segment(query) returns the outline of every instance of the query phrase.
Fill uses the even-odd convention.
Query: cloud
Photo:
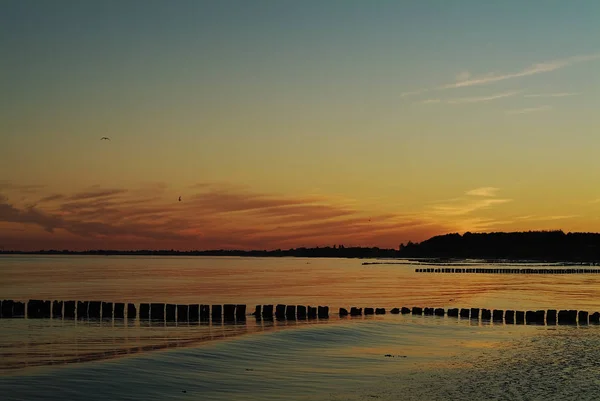
[[[489,73],[481,76],[475,77],[470,76],[466,79],[457,81],[457,82],[441,86],[439,89],[448,89],[480,85],[484,85],[505,80],[529,76],[553,71],[567,67],[578,63],[600,59],[600,54],[593,54],[589,55],[577,56],[534,64],[518,72],[502,74],[497,75],[493,73]]]
[[[494,197],[499,190],[499,188],[493,187],[481,187],[479,188],[473,189],[466,192],[466,195],[475,196]]]
[[[580,95],[580,93],[575,93],[564,92],[560,93],[556,93],[538,94],[530,94],[524,95],[524,97],[529,98],[551,98],[564,97]]]
[[[468,197],[455,198],[434,203],[430,210],[435,215],[439,217],[442,216],[448,217],[453,216],[466,216],[483,209],[487,209],[493,206],[504,204],[512,201],[512,199],[501,199],[495,198],[499,189],[495,187],[480,187],[464,192]],[[463,226],[466,220],[462,217],[461,221]],[[483,223],[480,219],[478,224]],[[477,219],[477,217],[473,217],[470,219]]]
[[[548,105],[544,105],[542,106],[527,108],[525,108],[513,110],[507,110],[506,113],[507,114],[511,115],[526,114],[537,112],[546,111],[552,109],[552,107]]]
[[[539,63],[534,64],[516,72],[510,73],[496,73],[492,72],[476,76],[468,72],[463,72],[458,75],[455,82],[431,88],[425,88],[401,93],[401,97],[417,95],[427,92],[437,90],[444,90],[483,85],[489,84],[506,80],[518,78],[555,71],[576,64],[600,59],[600,53],[594,54],[576,56]]]
[[[75,194],[69,197],[69,199],[74,200],[81,200],[97,198],[110,197],[108,196],[123,194],[127,192],[127,190],[121,189],[106,189],[104,190],[100,190],[83,192]]]
[[[439,215],[450,216],[459,216],[468,214],[472,213],[481,209],[486,209],[492,206],[507,203],[513,201],[510,199],[480,199],[482,200],[477,200],[462,202],[458,204],[452,205],[439,205],[433,207],[433,212]]]
[[[439,103],[454,104],[477,103],[490,101],[504,98],[511,97],[521,92],[519,91],[509,91],[485,96],[473,97],[468,97],[454,98],[443,100],[438,98],[426,99],[417,103],[424,104],[432,104]]]
[[[56,194],[45,198],[52,200],[33,206],[19,206],[0,194],[0,227],[7,225],[27,228],[3,245],[31,249],[40,249],[55,246],[82,249],[219,249],[223,248],[254,249],[273,249],[285,247],[328,245],[339,243],[368,246],[397,247],[400,242],[423,240],[429,236],[453,230],[450,226],[436,223],[432,219],[415,214],[373,213],[362,209],[348,200],[320,195],[300,196],[284,196],[254,192],[230,185],[210,184],[196,187],[195,192],[183,194],[184,202],[178,202],[168,197],[166,193],[154,194],[150,191],[132,189],[128,191],[98,188],[73,194]]]
[[[474,97],[456,98],[447,100],[446,103],[451,104],[473,103],[484,102],[504,98],[511,97],[521,92],[519,91],[512,91],[508,92],[505,92],[486,96]]]

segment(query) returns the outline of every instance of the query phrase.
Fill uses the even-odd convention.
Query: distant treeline
[[[130,251],[112,250],[94,250],[80,251],[58,250],[43,250],[30,252],[14,251],[0,251],[0,254],[27,254],[50,255],[126,255],[139,256],[143,255],[166,256],[211,256],[266,257],[309,257],[366,258],[391,258],[398,257],[398,250],[394,249],[384,249],[376,247],[346,247],[342,245],[329,247],[299,248],[284,250],[279,249],[275,250],[196,250],[188,251],[166,250],[134,250]]]
[[[600,233],[565,233],[561,231],[530,231],[528,232],[510,232],[480,233],[450,234],[435,236],[420,243],[400,244],[399,249],[389,249],[374,247],[347,247],[343,245],[309,248],[297,248],[285,250],[200,250],[188,251],[166,250],[136,250],[132,251],[104,250],[73,251],[65,250],[44,250],[32,252],[10,251],[0,251],[1,254],[80,255],[146,255],[169,256],[233,256],[256,257],[326,257],[349,258],[424,258],[506,260],[569,261],[600,261]]]
[[[477,233],[451,234],[436,236],[417,244],[410,243],[400,246],[399,253],[400,257],[419,258],[457,258],[523,260],[554,261],[591,261],[600,260],[600,233],[567,233],[559,231],[545,231]]]

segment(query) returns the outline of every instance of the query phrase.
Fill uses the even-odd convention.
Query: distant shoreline
[[[166,250],[91,250],[81,251],[59,250],[22,251],[12,250],[0,250],[0,255],[83,255],[106,256],[200,256],[223,257],[281,257],[379,259],[411,259],[422,261],[433,261],[437,263],[454,263],[467,260],[477,260],[486,263],[588,263],[600,261],[600,233],[565,233],[561,231],[530,231],[528,232],[511,232],[450,234],[435,236],[420,243],[399,244],[398,249],[371,247],[350,247],[339,245],[321,247],[266,250],[192,250],[188,251]]]

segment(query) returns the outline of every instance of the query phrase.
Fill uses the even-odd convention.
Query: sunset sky
[[[3,0],[0,20],[0,249],[210,249],[221,248],[268,249],[337,244],[389,247],[449,232],[560,229],[567,231],[600,231],[600,0],[482,1],[478,0],[360,1],[49,1]]]

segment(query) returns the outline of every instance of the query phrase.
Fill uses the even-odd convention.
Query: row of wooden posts
[[[64,301],[30,300],[26,302],[6,300],[0,302],[0,318],[51,318],[80,319],[134,319],[138,317],[138,309],[134,303],[118,303],[95,301]],[[550,325],[561,324],[600,324],[600,312],[590,314],[586,311],[568,310],[548,310],[524,311],[470,308],[452,308],[447,310],[440,308],[403,307],[390,309],[391,314],[404,314],[454,317],[458,318],[521,324],[546,324]],[[140,303],[139,308],[139,320],[184,321],[244,321],[246,317],[246,305],[240,304],[211,305],[195,304],[187,305],[158,303]],[[251,315],[258,319],[329,319],[329,306],[311,306],[278,304],[276,305],[256,305],[255,310]],[[387,314],[385,308],[367,308],[351,307],[350,310],[340,307],[339,314],[340,318],[349,317]]]
[[[416,268],[414,272],[421,273],[470,273],[493,274],[596,274],[600,273],[600,269],[584,269],[566,268],[558,269],[536,268],[515,269],[513,268]]]

